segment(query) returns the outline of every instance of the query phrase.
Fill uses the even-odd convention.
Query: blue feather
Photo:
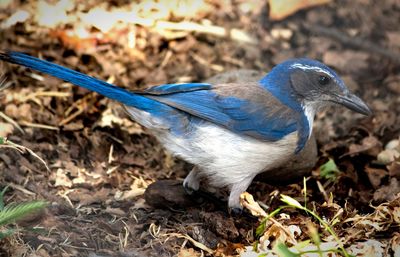
[[[215,85],[212,90],[201,90],[182,93],[178,93],[163,95],[152,95],[148,97],[188,113],[224,127],[237,133],[246,135],[266,141],[276,141],[291,133],[296,131],[298,126],[299,113],[281,104],[270,96],[269,102],[267,98],[263,103],[255,103],[247,99],[243,99],[236,97],[219,95],[215,90],[219,85]],[[257,89],[255,88],[249,88],[248,90]]]
[[[9,62],[21,65],[56,77],[98,93],[112,99],[129,106],[131,106],[157,114],[163,114],[164,109],[171,109],[166,106],[148,98],[131,92],[125,89],[116,86],[95,78],[59,65],[30,56],[22,53],[9,51],[7,52],[0,52],[0,58]]]
[[[195,91],[200,90],[208,90],[212,88],[211,84],[205,83],[182,83],[178,84],[166,84],[152,87],[148,89],[143,92],[141,92],[141,94],[162,95],[166,94],[179,93]]]
[[[301,111],[299,106],[291,101],[290,96],[275,95],[278,91],[271,84],[278,84],[276,80],[280,80],[280,85],[287,86],[287,78],[270,78],[266,77],[255,87],[243,88],[243,85],[234,84],[230,86],[212,85],[205,83],[167,84],[153,87],[141,92],[132,92],[65,67],[17,52],[0,52],[0,59],[40,71],[96,92],[121,103],[148,112],[154,116],[164,119],[173,132],[183,132],[182,122],[189,127],[196,123],[206,120],[226,128],[236,133],[249,136],[266,141],[276,141],[299,129],[299,136],[297,152],[304,147],[309,135],[309,129],[307,119]]]
[[[304,113],[303,111],[300,118],[298,121],[298,129],[299,127],[298,133],[298,137],[297,146],[295,150],[295,152],[296,154],[300,152],[305,146],[309,138],[310,134],[310,129],[311,129],[309,125],[308,119]]]

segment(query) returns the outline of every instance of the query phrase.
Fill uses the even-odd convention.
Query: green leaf
[[[14,229],[8,229],[4,231],[1,231],[0,234],[0,240],[1,240],[13,234],[16,230]]]
[[[259,237],[263,235],[265,231],[266,227],[266,219],[263,219],[260,224],[256,229],[256,236]]]
[[[260,223],[260,224],[256,229],[256,236],[259,237],[263,235],[266,229],[266,224],[268,220],[276,215],[283,209],[290,207],[291,206],[281,206],[268,214]]]
[[[17,204],[10,204],[5,207],[1,212],[0,210],[0,226],[3,226],[11,223],[18,219],[19,219],[33,212],[44,208],[47,204],[46,202],[42,201],[34,201],[30,202]]]
[[[255,241],[253,244],[252,250],[255,252],[259,251],[258,250],[259,241],[258,243],[258,241]]]
[[[309,226],[309,233],[312,240],[317,246],[321,244],[320,234],[319,236],[318,232],[317,228],[315,228],[311,223]]]
[[[293,246],[296,249],[300,251],[301,250],[306,247],[311,245],[311,241],[310,240],[306,240],[304,241],[298,242],[297,244]]]
[[[0,193],[0,210],[1,212],[4,208],[4,195],[7,190],[9,186],[7,185]]]
[[[326,163],[320,166],[320,176],[325,179],[333,180],[337,180],[336,179],[340,173],[340,171],[337,166],[334,160],[333,159],[329,159]]]
[[[290,206],[301,209],[305,209],[304,208],[298,201],[291,197],[283,194],[281,194],[281,201],[289,205]]]
[[[281,242],[278,242],[273,249],[276,254],[281,257],[298,257],[302,255],[295,253],[293,253],[288,247],[288,246]]]

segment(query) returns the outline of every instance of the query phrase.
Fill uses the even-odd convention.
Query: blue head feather
[[[259,81],[262,86],[283,103],[299,113],[299,117],[297,127],[299,136],[298,145],[296,152],[299,152],[305,145],[310,134],[310,123],[308,119],[313,117],[307,117],[304,112],[303,102],[299,98],[292,86],[291,75],[294,72],[299,69],[304,71],[311,70],[320,72],[325,74],[335,81],[336,85],[344,92],[349,91],[335,71],[318,61],[306,58],[299,58],[297,59],[290,59],[277,65],[264,77]]]
[[[301,104],[296,97],[292,88],[290,78],[290,74],[297,69],[307,70],[308,69],[318,70],[329,75],[343,91],[348,91],[347,87],[336,73],[336,72],[327,66],[322,63],[318,61],[306,58],[298,58],[296,59],[290,59],[277,65],[264,77],[260,80],[260,84],[270,92],[278,99],[283,103],[297,111],[302,111],[302,107]]]

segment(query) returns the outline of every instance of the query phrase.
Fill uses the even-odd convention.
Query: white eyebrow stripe
[[[335,78],[335,76],[333,74],[328,71],[316,66],[305,65],[300,63],[295,63],[291,65],[291,68],[299,68],[303,70],[312,70],[326,74],[330,76],[331,78]]]

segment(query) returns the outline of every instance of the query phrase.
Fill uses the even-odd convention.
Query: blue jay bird
[[[196,166],[185,179],[183,185],[189,191],[199,189],[200,180],[205,177],[215,187],[228,187],[230,191],[228,207],[241,209],[239,197],[248,187],[257,174],[280,166],[295,154],[303,149],[312,132],[313,120],[316,112],[330,103],[337,103],[359,113],[367,115],[371,114],[369,107],[359,98],[350,92],[338,75],[331,69],[318,61],[305,58],[288,60],[276,66],[258,82],[214,84],[202,83],[167,84],[152,87],[143,91],[130,91],[56,64],[17,52],[0,52],[0,60],[24,66],[53,76],[93,91],[122,103],[132,119],[147,128],[161,143],[170,152]]]

